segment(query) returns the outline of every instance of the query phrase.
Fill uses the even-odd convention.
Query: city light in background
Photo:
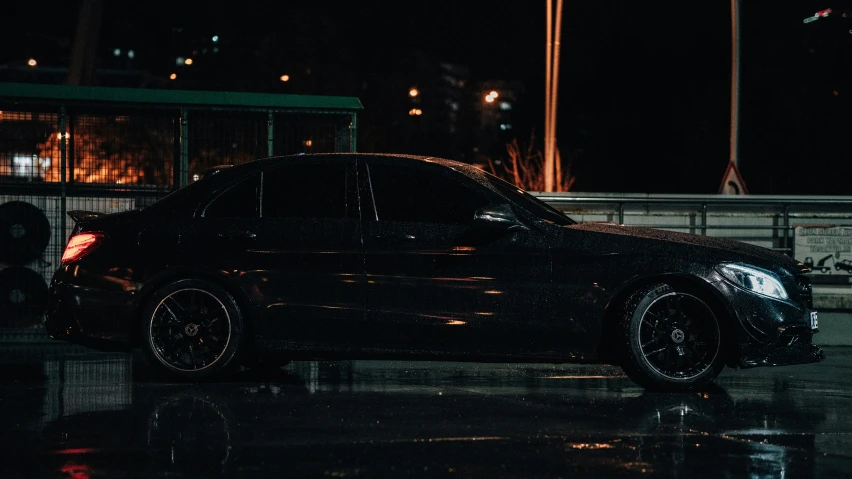
[[[358,149],[444,156],[475,164],[506,159],[507,144],[513,140],[539,150],[557,138],[563,162],[576,161],[596,188],[667,189],[715,191],[715,186],[701,186],[703,177],[719,176],[724,166],[712,166],[721,153],[709,145],[729,142],[728,119],[719,117],[730,99],[730,74],[718,70],[731,59],[730,5],[682,7],[702,26],[701,34],[676,22],[684,16],[669,11],[652,13],[636,5],[624,6],[609,16],[593,16],[598,10],[589,5],[565,2],[562,48],[575,64],[559,83],[559,111],[565,113],[551,135],[545,126],[553,115],[544,113],[541,48],[545,46],[545,4],[514,11],[468,5],[452,6],[454,14],[424,11],[410,20],[412,31],[427,33],[441,20],[453,34],[425,42],[406,39],[387,41],[390,28],[376,17],[357,29],[347,23],[357,6],[327,12],[312,4],[287,5],[297,16],[281,19],[250,9],[197,15],[199,4],[175,6],[182,14],[165,13],[147,21],[161,30],[139,30],[142,21],[137,12],[123,17],[104,11],[104,33],[89,64],[95,65],[89,85],[137,88],[155,88],[357,97],[364,104],[357,141]],[[842,191],[836,178],[807,183],[777,177],[781,173],[748,171],[750,164],[801,162],[806,150],[827,168],[841,153],[842,134],[828,135],[830,146],[800,147],[816,134],[798,120],[806,116],[828,124],[847,97],[848,79],[840,57],[852,33],[848,10],[836,4],[806,6],[781,3],[768,10],[746,0],[738,0],[750,40],[743,40],[743,98],[743,125],[753,125],[742,138],[743,173],[755,191],[808,189]],[[66,84],[75,40],[73,27],[37,34],[38,28],[22,24],[15,27],[38,41],[6,44],[9,54],[1,76],[12,82]],[[627,160],[636,149],[655,152],[655,164],[682,179],[671,183],[645,171],[647,164]],[[622,76],[627,71],[655,71],[671,81],[665,86],[648,78]],[[789,99],[788,109],[780,108],[781,98],[793,89],[807,94]],[[691,52],[689,67],[676,68],[671,61]],[[757,85],[773,90],[773,95],[746,94]],[[45,16],[67,21],[68,12],[45,11]],[[796,135],[776,136],[786,125],[796,126]],[[511,35],[495,27],[517,21]],[[647,20],[659,21],[660,30],[647,30]],[[770,24],[788,29],[773,38]],[[610,41],[617,30],[631,41]],[[657,56],[645,55],[650,44],[660,48]],[[630,173],[606,178],[617,167]],[[405,111],[412,120],[393,125]],[[588,48],[578,49],[577,39],[588,39]],[[684,151],[688,151],[692,170],[685,167]],[[684,144],[674,145],[668,138],[681,138]],[[707,100],[693,94],[699,90],[707,93]],[[760,121],[775,125],[753,129]],[[700,77],[688,77],[687,71],[701,72]],[[303,21],[322,18],[324,25]],[[781,64],[784,74],[771,70]],[[576,186],[593,188],[581,180]],[[606,143],[614,136],[624,141]],[[306,41],[292,43],[294,35]]]

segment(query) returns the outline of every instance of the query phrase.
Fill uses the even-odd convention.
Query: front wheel
[[[621,333],[623,352],[622,366],[628,376],[636,383],[650,390],[673,391],[684,391],[702,388],[714,380],[724,367],[722,328],[719,319],[713,309],[699,296],[691,292],[677,290],[666,284],[655,284],[636,291],[630,295],[624,306]]]
[[[240,309],[232,296],[226,291],[213,282],[199,279],[186,279],[170,283],[158,290],[149,300],[143,313],[141,325],[144,350],[153,364],[161,370],[175,377],[190,380],[203,380],[232,371],[237,363],[237,357],[243,348],[243,321]]]

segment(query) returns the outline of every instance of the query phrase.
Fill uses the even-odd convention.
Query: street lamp
[[[32,67],[38,66],[37,65],[37,61],[34,59],[32,58],[28,60],[27,64]]]
[[[416,88],[412,87],[409,92],[409,96],[413,98],[418,96],[419,95],[419,91]]]

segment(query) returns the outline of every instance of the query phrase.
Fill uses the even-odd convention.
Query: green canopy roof
[[[0,83],[0,99],[36,99],[50,101],[93,103],[98,102],[121,103],[132,103],[152,105],[238,107],[281,109],[332,110],[358,111],[363,108],[359,99],[354,97],[232,92],[181,90],[144,89],[40,84]]]

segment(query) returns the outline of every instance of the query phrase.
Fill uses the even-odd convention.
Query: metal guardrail
[[[793,229],[796,224],[852,224],[852,196],[719,195],[660,194],[568,193],[550,193],[532,192],[535,196],[569,216],[585,221],[610,221],[629,226],[645,226],[662,229],[683,230],[703,235],[726,236],[715,233],[725,230],[757,233],[752,236],[772,241],[772,248],[793,255]],[[747,224],[712,224],[710,218],[740,216]],[[691,217],[693,221],[686,223],[665,222],[674,215]]]

